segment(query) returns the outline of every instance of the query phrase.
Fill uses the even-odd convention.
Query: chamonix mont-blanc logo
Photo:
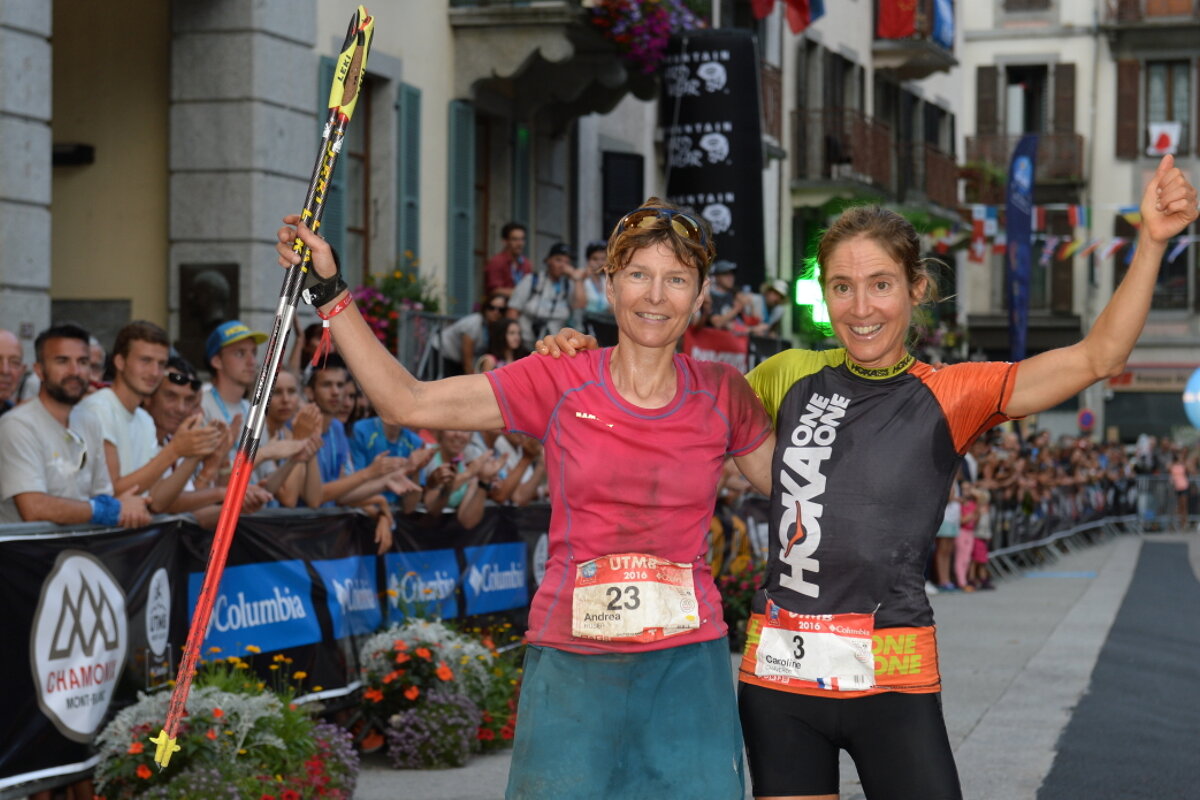
[[[170,593],[170,582],[166,569],[160,567],[153,574],[149,584],[145,614],[146,640],[151,651],[155,657],[162,658],[167,648],[169,637],[170,611],[171,602]]]
[[[90,553],[67,549],[59,557],[43,585],[32,628],[31,656],[39,706],[65,737],[82,742],[89,741],[103,720],[124,665],[128,641],[124,592],[105,566]]]

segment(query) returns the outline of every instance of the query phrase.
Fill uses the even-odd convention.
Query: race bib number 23
[[[605,556],[580,564],[576,570],[572,609],[572,636],[611,641],[650,642],[697,629],[700,625],[691,565],[670,561],[651,555],[639,553],[624,553]]]

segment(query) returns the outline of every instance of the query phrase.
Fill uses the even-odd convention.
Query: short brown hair
[[[617,225],[608,240],[606,261],[603,271],[610,276],[626,267],[636,251],[659,244],[666,246],[681,263],[697,269],[701,285],[707,279],[709,267],[716,254],[711,228],[703,217],[656,197],[651,197],[630,214],[645,209],[663,209],[667,211],[686,215],[699,229],[703,239],[703,244],[678,232],[671,223],[671,217],[666,215],[645,226],[623,228],[624,217]]]
[[[929,265],[939,263],[922,257],[919,236],[911,223],[898,213],[877,205],[864,205],[847,208],[820,238],[816,259],[820,267],[819,282],[823,292],[825,288],[825,266],[838,246],[856,238],[868,238],[883,248],[892,259],[902,266],[910,289],[921,279],[925,279],[925,291],[919,302],[935,302],[939,299],[935,277]]]
[[[127,356],[133,342],[138,341],[144,341],[170,348],[170,343],[166,331],[154,323],[143,320],[137,320],[127,324],[120,329],[115,340],[113,350],[113,357],[120,356]]]

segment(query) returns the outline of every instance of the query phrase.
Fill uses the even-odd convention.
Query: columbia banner
[[[696,210],[711,224],[718,256],[736,263],[742,283],[757,287],[765,278],[761,112],[758,79],[759,65],[753,36],[746,31],[714,30],[672,36],[663,60],[663,96],[660,121],[667,144],[667,200]]]
[[[1010,357],[1013,362],[1026,358],[1026,340],[1028,324],[1029,299],[1032,263],[1031,242],[1034,179],[1038,138],[1037,134],[1027,134],[1019,140],[1011,160],[1006,197],[1006,292],[1010,330]]]

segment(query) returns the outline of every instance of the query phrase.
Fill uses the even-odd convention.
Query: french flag
[[[793,34],[799,34],[825,14],[824,0],[784,0],[789,28]],[[751,0],[753,16],[757,19],[762,19],[769,15],[774,9],[777,0]]]

